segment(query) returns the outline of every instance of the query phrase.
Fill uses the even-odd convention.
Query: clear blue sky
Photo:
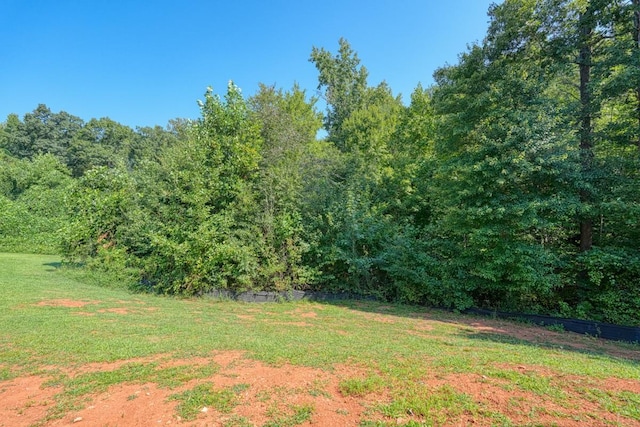
[[[321,1],[289,0],[235,1],[194,0],[1,0],[0,21],[0,123],[10,112],[21,116],[45,102],[55,113],[62,110],[85,119],[107,117],[130,126],[166,125],[171,117],[197,118],[199,113],[196,101],[201,98],[207,86],[212,86],[215,92],[224,93],[228,80],[234,80],[246,96],[254,94],[260,82],[289,90],[296,81],[309,94],[316,94],[317,72],[308,59],[313,45],[336,53],[339,37],[345,37],[369,71],[371,85],[386,80],[396,95],[401,93],[405,102],[418,83],[429,86],[435,69],[448,63],[453,64],[469,43],[482,40],[487,29],[489,0],[329,0]]]

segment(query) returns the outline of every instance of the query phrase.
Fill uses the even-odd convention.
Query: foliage
[[[575,3],[565,1],[558,10],[543,2],[506,1],[490,10],[492,21],[484,45],[471,47],[457,65],[441,69],[436,73],[437,85],[434,92],[434,103],[439,118],[435,158],[436,171],[434,193],[437,203],[435,231],[451,248],[445,259],[445,278],[463,287],[479,305],[534,311],[552,310],[558,299],[579,305],[594,287],[592,269],[582,263],[599,252],[581,255],[573,244],[575,232],[572,223],[580,225],[579,246],[583,251],[603,243],[590,235],[597,211],[606,222],[603,208],[611,190],[632,178],[620,168],[622,151],[609,149],[602,133],[585,135],[587,119],[595,118],[602,99],[596,81],[591,81],[592,105],[585,106],[585,95],[578,104],[560,95],[557,89],[576,74],[572,70],[574,54],[587,42],[575,36],[582,21],[572,19]],[[627,212],[634,212],[633,196],[623,203],[624,197],[616,197]],[[606,11],[604,3],[591,5]],[[549,67],[549,57],[558,61]],[[632,230],[622,225],[617,231]],[[605,62],[593,62],[600,67]]]
[[[79,177],[92,168],[98,166],[113,167],[121,162],[131,168],[138,165],[143,158],[152,158],[163,147],[173,144],[180,136],[181,128],[185,124],[179,120],[170,121],[171,128],[165,130],[158,126],[154,128],[142,128],[137,131],[107,118],[93,119],[86,123],[80,118],[65,112],[54,113],[45,104],[40,104],[33,112],[25,114],[22,121],[15,113],[8,116],[0,134],[0,147],[13,157],[21,159],[32,159],[38,155],[49,154],[57,158],[71,170],[74,177]]]
[[[19,252],[56,253],[59,245],[58,236],[59,232],[68,218],[66,208],[68,201],[68,193],[72,183],[68,169],[52,155],[37,155],[31,160],[26,159],[18,160],[0,153],[0,248]]]
[[[313,281],[316,271],[303,263],[303,257],[308,250],[309,238],[303,222],[303,201],[301,194],[305,193],[305,182],[311,181],[309,164],[315,160],[311,148],[321,124],[321,116],[314,108],[316,98],[306,102],[305,93],[296,86],[289,92],[283,92],[272,87],[261,86],[259,92],[249,100],[249,104],[256,118],[261,125],[262,146],[259,177],[254,186],[259,210],[256,213],[256,223],[260,230],[261,240],[259,250],[261,269],[259,280],[262,288],[284,290],[303,287]]]
[[[136,184],[141,195],[139,202],[134,203],[129,214],[133,221],[122,226],[126,249],[132,255],[131,263],[139,267],[144,281],[158,292],[197,294],[213,288],[252,289],[258,266],[255,243],[250,241],[254,195],[250,187],[257,174],[261,141],[257,124],[249,117],[249,111],[237,88],[231,82],[224,101],[209,90],[201,104],[202,118],[194,124],[187,137],[162,152],[158,163],[149,163],[139,175]]]
[[[65,112],[53,112],[44,104],[22,118],[12,113],[0,126],[0,246],[8,250],[53,251],[59,246],[67,260],[94,268],[140,290],[195,296],[213,289],[248,290],[312,289],[374,296],[381,299],[464,309],[474,305],[497,309],[560,314],[628,324],[639,324],[640,220],[640,113],[640,46],[638,38],[639,1],[507,0],[490,7],[487,37],[461,54],[457,63],[437,69],[433,87],[417,87],[406,105],[384,81],[371,86],[368,72],[347,40],[339,39],[337,53],[313,46],[309,59],[318,71],[318,98],[310,97],[296,85],[289,91],[262,84],[254,95],[246,98],[232,82],[222,97],[207,89],[198,120],[174,120],[166,127],[132,129],[107,118],[84,120]],[[317,100],[325,101],[325,115],[316,110]]]
[[[360,66],[360,60],[346,39],[342,38],[339,41],[339,53],[333,57],[330,52],[322,48],[314,47],[309,60],[315,65],[319,72],[319,79],[318,89],[324,89],[324,97],[327,104],[327,112],[324,123],[325,129],[329,134],[329,139],[336,143],[341,148],[342,138],[341,131],[343,123],[352,113],[363,105],[367,87],[368,72],[365,67]]]

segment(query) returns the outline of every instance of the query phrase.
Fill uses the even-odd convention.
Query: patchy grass
[[[114,370],[106,370],[82,374],[72,377],[66,375],[53,379],[44,385],[49,386],[62,386],[66,395],[71,396],[78,396],[103,392],[107,390],[110,386],[126,382],[143,384],[152,382],[164,387],[176,387],[193,379],[210,377],[216,370],[212,365],[200,366],[188,365],[164,368],[159,368],[157,363],[131,363]]]
[[[346,379],[340,382],[339,387],[341,394],[345,396],[362,396],[382,390],[385,385],[384,379],[376,375],[372,375],[365,378],[354,378]]]
[[[585,395],[586,399],[591,401],[600,405],[608,411],[612,413],[619,414],[624,417],[640,422],[640,394],[627,391],[612,392],[599,390],[595,388],[585,389],[580,391]]]
[[[175,415],[187,420],[201,417],[203,406],[226,417],[219,422],[226,426],[293,426],[311,421],[320,425],[327,414],[367,426],[406,425],[454,425],[476,423],[483,425],[634,425],[640,421],[640,346],[616,343],[525,324],[467,316],[417,307],[384,305],[372,302],[248,304],[208,299],[181,299],[129,293],[116,287],[99,287],[75,270],[71,277],[58,267],[58,257],[0,253],[0,401],[10,393],[15,380],[35,375],[46,379],[43,390],[55,390],[55,397],[43,403],[28,394],[19,410],[26,414],[45,407],[47,416],[33,422],[35,426],[79,411],[100,396],[127,385],[150,385],[166,390]],[[259,375],[249,365],[253,362],[281,370],[284,381],[302,367],[324,376],[305,378],[295,389],[284,386],[259,388]],[[226,367],[212,361],[212,353],[239,352],[242,356]],[[152,397],[127,388],[121,403],[133,405]],[[266,407],[262,414],[247,413],[250,403]],[[346,370],[347,376],[337,377],[338,370]],[[351,407],[338,405],[347,398]]]
[[[400,389],[394,390],[391,403],[379,405],[380,410],[385,416],[395,419],[406,417],[418,418],[434,425],[444,425],[449,421],[454,420],[464,413],[475,414],[478,408],[469,395],[457,391],[448,385],[434,388],[423,384],[414,383]]]
[[[314,410],[313,406],[306,404],[308,405],[291,405],[283,414],[278,411],[271,411],[267,414],[273,419],[263,425],[263,427],[293,427],[310,420]]]
[[[183,384],[193,379],[210,377],[216,370],[215,366],[209,365],[202,366],[186,365],[162,368],[156,363],[129,363],[113,370],[108,369],[71,376],[64,374],[56,375],[42,385],[46,387],[60,387],[63,391],[55,396],[57,404],[48,411],[46,419],[49,420],[61,418],[70,410],[82,408],[87,396],[104,393],[112,386],[124,383],[134,383],[139,384],[154,383],[162,387],[172,388]],[[136,399],[137,395],[129,395],[128,400]]]
[[[214,384],[208,383],[200,384],[189,390],[169,396],[169,400],[176,400],[181,402],[177,408],[178,413],[186,420],[194,420],[199,413],[214,409],[221,413],[230,413],[234,407],[240,404],[239,395],[250,386],[246,384],[237,384],[232,387],[216,390]]]

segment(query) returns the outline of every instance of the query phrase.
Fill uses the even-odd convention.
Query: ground
[[[242,427],[247,426],[359,426],[363,419],[390,425],[405,425],[425,419],[409,408],[402,416],[390,417],[372,409],[380,402],[389,401],[388,391],[373,388],[360,393],[346,392],[342,386],[344,379],[365,379],[371,375],[370,367],[346,364],[336,364],[322,368],[295,366],[288,363],[268,364],[253,359],[244,351],[213,351],[208,357],[178,358],[164,354],[109,363],[92,363],[70,367],[44,366],[35,374],[0,381],[0,426],[142,426],[161,425]],[[480,372],[459,373],[430,369],[421,381],[422,390],[442,391],[451,390],[453,395],[464,395],[480,408],[480,413],[502,414],[504,421],[463,410],[435,421],[435,425],[455,426],[524,425],[552,425],[563,426],[640,425],[636,418],[622,418],[585,391],[594,390],[605,395],[640,395],[640,380],[613,378],[596,379],[560,373],[537,365],[504,363],[495,365],[505,378]],[[121,382],[95,393],[84,396],[80,404],[66,408],[61,417],[51,417],[52,410],[59,404],[62,387],[51,380],[62,374],[70,379],[91,373],[115,371],[133,365],[155,364],[159,369],[184,366],[216,366],[210,375],[187,381],[177,386],[164,386],[156,382]],[[469,317],[459,319],[463,327],[474,333],[520,339],[535,345],[541,343],[580,350],[597,348],[601,354],[637,363],[640,359],[637,347],[624,347],[602,340],[504,321]],[[527,379],[531,374],[564,395],[571,403],[559,405],[555,399],[545,399],[544,395],[508,385],[516,378]],[[82,311],[83,307],[95,302],[66,299],[41,300],[40,306],[74,308],[76,316],[92,316],[96,313]],[[187,394],[200,386],[212,391],[229,391],[226,400],[199,404],[196,396]],[[434,321],[425,316],[407,333],[430,340]],[[286,325],[308,329],[317,312],[300,310],[296,314],[297,321]],[[382,305],[380,313],[362,313],[370,322],[395,322],[394,317],[386,316]],[[251,309],[237,316],[240,321],[252,321]],[[181,409],[192,403],[192,415],[185,416]],[[110,313],[125,315],[131,311],[112,309]]]

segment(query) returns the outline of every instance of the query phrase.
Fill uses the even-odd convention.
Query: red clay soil
[[[72,308],[78,308],[97,303],[96,301],[83,301],[67,299],[52,299],[50,300],[45,300],[38,303],[37,306],[61,307]]]
[[[195,380],[175,389],[161,388],[155,384],[123,384],[111,387],[106,393],[90,396],[84,408],[67,413],[62,419],[45,421],[48,412],[55,404],[54,396],[62,389],[42,386],[46,378],[35,376],[18,378],[0,383],[0,426],[13,427],[38,425],[49,426],[147,426],[151,425],[222,426],[232,418],[245,417],[252,425],[261,426],[270,420],[269,413],[275,411],[279,414],[289,413],[292,405],[311,405],[313,409],[312,424],[308,423],[301,425],[342,426],[357,426],[365,408],[363,399],[341,396],[338,390],[338,383],[343,378],[362,375],[361,369],[345,367],[338,367],[331,371],[287,365],[275,367],[244,358],[243,352],[225,352],[216,355],[209,359],[203,358],[175,361],[161,366],[166,367],[182,364],[207,364],[212,361],[221,367],[211,378]],[[200,383],[213,383],[215,390],[242,384],[250,386],[240,395],[242,403],[234,409],[233,414],[222,414],[210,407],[194,421],[181,420],[175,408],[180,403],[167,397],[192,388]],[[106,364],[93,363],[73,371],[71,375],[88,372],[113,370],[132,360]],[[144,361],[136,358],[135,362]]]
[[[53,398],[60,390],[53,388],[43,388],[42,386],[46,379],[38,376],[29,376],[27,377],[17,378],[10,381],[0,382],[0,426],[4,427],[25,426],[32,426],[44,417],[48,409],[54,402]]]
[[[313,408],[311,419],[300,426],[346,427],[358,425],[363,419],[384,421],[390,425],[423,420],[410,414],[398,419],[385,418],[373,409],[376,403],[389,402],[390,396],[382,393],[356,397],[342,395],[339,390],[340,381],[347,378],[364,378],[368,373],[367,369],[351,366],[338,366],[328,370],[288,365],[272,366],[246,358],[243,352],[218,352],[207,358],[172,360],[166,355],[107,363],[96,363],[65,369],[43,367],[40,372],[62,372],[72,377],[90,372],[115,370],[127,363],[159,363],[161,367],[181,365],[206,365],[214,362],[220,368],[208,378],[194,380],[175,389],[163,388],[154,383],[142,384],[125,383],[113,386],[103,393],[92,395],[81,401],[80,409],[71,410],[59,419],[47,419],[56,404],[56,395],[62,392],[62,388],[45,386],[49,376],[26,376],[0,382],[0,427],[57,426],[219,426],[262,425],[292,411],[292,406],[308,405]],[[640,422],[613,414],[584,390],[596,390],[614,395],[622,392],[640,394],[640,381],[611,378],[605,380],[560,374],[550,369],[536,366],[501,364],[496,369],[544,378],[564,398],[554,399],[519,388],[507,380],[480,373],[450,374],[430,372],[420,381],[426,393],[446,386],[466,395],[479,407],[478,412],[445,416],[438,426],[483,426],[500,425],[507,419],[512,425],[573,426],[640,426]],[[545,329],[496,320],[471,318],[455,318],[471,334],[495,334],[518,338],[529,342],[598,351],[630,360],[640,360],[640,352],[578,335],[570,336]],[[180,402],[168,398],[203,383],[212,384],[215,390],[246,384],[239,397],[241,403],[227,415],[212,408],[202,408],[195,421],[182,420],[176,409]],[[68,307],[80,308],[98,302],[58,299],[40,302],[41,306]],[[427,337],[437,321],[425,315],[410,333]],[[366,312],[365,319],[382,322],[394,322],[393,318]],[[298,317],[311,320],[317,314],[299,309]],[[107,309],[112,314],[127,314],[119,309]],[[308,322],[300,321],[297,326],[309,326]],[[502,416],[503,420],[494,418],[495,414]]]
[[[538,326],[533,326],[500,320],[471,318],[466,320],[462,317],[455,323],[466,324],[472,327],[476,334],[495,334],[518,339],[534,344],[543,345],[551,345],[560,349],[596,352],[630,360],[640,361],[640,353],[637,348],[626,349],[615,342],[573,333],[557,332]]]
[[[13,427],[40,425],[45,426],[140,426],[163,425],[200,426],[225,426],[240,418],[254,426],[261,426],[273,419],[274,415],[290,413],[292,405],[310,405],[313,409],[311,420],[299,425],[337,427],[358,426],[362,419],[375,419],[401,425],[411,420],[421,421],[407,413],[406,417],[390,420],[366,410],[378,402],[388,401],[389,396],[378,394],[361,397],[344,397],[337,386],[343,378],[365,377],[366,371],[357,367],[339,366],[330,371],[289,365],[271,366],[246,358],[242,352],[219,352],[208,358],[196,358],[162,363],[168,356],[104,363],[95,363],[68,370],[71,376],[89,372],[114,370],[126,363],[137,362],[160,362],[160,366],[166,367],[184,364],[203,365],[213,362],[219,366],[219,370],[209,378],[195,380],[175,389],[162,388],[155,384],[121,384],[110,388],[104,393],[88,396],[82,409],[73,410],[60,419],[46,420],[47,413],[55,406],[55,395],[61,392],[60,388],[42,386],[46,378],[39,376],[22,377],[0,383],[0,426]],[[623,391],[640,393],[640,381],[613,379],[602,381],[581,377],[558,376],[551,370],[539,367],[502,365],[497,368],[549,377],[555,386],[567,393],[567,401],[560,404],[530,392],[511,387],[507,380],[488,378],[481,374],[430,374],[423,380],[424,390],[436,390],[442,387],[450,387],[469,396],[485,413],[500,413],[514,425],[526,424],[568,426],[596,426],[609,425],[632,426],[640,424],[629,419],[622,419],[599,405],[572,391],[581,387],[593,387],[615,393]],[[172,395],[190,389],[201,383],[213,384],[215,389],[222,389],[241,384],[248,385],[239,395],[241,403],[229,414],[223,414],[212,408],[203,408],[194,422],[181,419],[176,410],[179,402],[167,399]],[[465,413],[444,419],[442,426],[491,426],[497,421],[488,417]]]
[[[462,326],[466,326],[467,332],[480,337],[484,336],[503,336],[509,339],[513,338],[525,341],[531,344],[544,346],[548,345],[560,349],[583,351],[599,353],[634,361],[640,361],[640,351],[635,347],[627,349],[615,342],[579,334],[553,331],[544,327],[504,320],[488,318],[481,318],[474,316],[457,316],[450,322]],[[425,320],[423,324],[415,324],[412,334],[432,338],[428,333],[433,323],[448,322],[439,318],[434,320],[433,315],[427,312],[413,315],[412,317]],[[385,316],[370,315],[371,320],[384,321]]]

